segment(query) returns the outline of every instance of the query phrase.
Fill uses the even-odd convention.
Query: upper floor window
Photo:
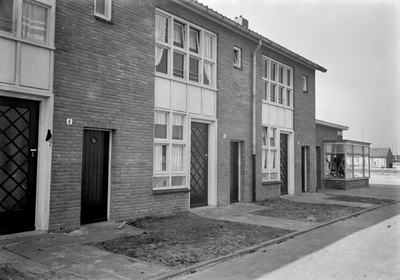
[[[293,72],[292,68],[266,57],[263,57],[263,67],[262,78],[263,82],[262,93],[262,99],[266,101],[288,107],[293,107]]]
[[[303,83],[302,81],[303,86],[303,90],[304,92],[308,92],[308,80],[307,76],[303,76]]]
[[[19,37],[31,39],[38,41],[47,43],[49,40],[49,18],[50,2],[48,6],[42,2],[21,0],[23,1],[3,0],[0,3],[0,31],[1,31],[13,34]],[[18,30],[18,26],[20,26],[20,31]]]
[[[111,21],[112,9],[112,0],[95,0],[94,3],[95,6],[94,11],[94,15],[104,19],[108,21]]]
[[[168,76],[172,78],[194,83],[215,87],[216,63],[215,51],[216,43],[216,36],[213,34],[201,28],[174,16],[157,10],[156,16],[155,39],[156,43],[155,54],[155,70],[157,74]]]
[[[242,53],[240,48],[236,47],[234,47],[234,66],[240,68],[242,67]]]

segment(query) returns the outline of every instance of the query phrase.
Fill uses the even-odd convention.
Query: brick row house
[[[112,1],[108,0],[85,1],[47,0],[5,0],[0,8],[0,59],[6,63],[0,63],[0,126],[1,170],[0,205],[1,233],[31,230],[70,231],[79,228],[81,224],[110,220],[121,221],[137,217],[178,213],[197,206],[225,206],[235,202],[249,202],[315,191],[317,184],[315,113],[315,71],[327,72],[324,68],[252,31],[244,18],[230,19],[193,0]]]

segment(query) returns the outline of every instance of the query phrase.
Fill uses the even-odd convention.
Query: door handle
[[[36,157],[37,149],[30,149],[31,156],[32,158]]]

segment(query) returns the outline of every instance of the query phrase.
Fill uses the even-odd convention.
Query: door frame
[[[238,179],[237,177],[238,183],[238,202],[242,201],[241,200],[241,142],[242,141],[230,140],[230,145],[233,143],[237,143],[238,145]],[[230,160],[230,171],[232,171],[231,168],[231,157]],[[232,182],[230,181],[230,187],[231,189],[231,184]],[[231,176],[230,178],[232,178]],[[231,201],[230,202],[231,204]]]
[[[217,120],[213,119],[198,118],[193,116],[189,116],[189,126],[188,131],[191,131],[191,126],[192,122],[208,124],[208,181],[207,179],[208,187],[208,198],[207,198],[209,206],[217,206],[217,171],[217,143],[216,139],[217,131]],[[191,133],[188,133],[188,148],[187,159],[188,165],[187,170],[189,178],[188,183],[190,180],[190,167],[191,153],[190,149],[191,137]],[[189,194],[187,203],[190,210],[190,196]],[[189,182],[188,189],[190,190],[190,183]]]
[[[52,155],[52,141],[45,141],[49,129],[52,135],[53,133],[53,123],[54,101],[54,94],[43,94],[41,91],[31,90],[27,93],[23,92],[13,92],[2,90],[0,88],[0,95],[6,97],[21,99],[29,101],[39,101],[38,139],[37,156],[36,194],[35,225],[35,230],[49,230],[50,208],[50,195],[51,177]]]
[[[108,158],[108,162],[107,191],[107,207],[106,205],[107,211],[107,221],[111,220],[110,219],[110,215],[111,195],[111,165],[112,157],[111,159],[112,153],[112,148],[113,130],[93,127],[85,127],[87,126],[83,127],[83,130],[95,130],[99,131],[108,132],[109,136]],[[83,136],[84,134],[82,132],[82,142],[83,140]],[[82,148],[82,153],[84,152],[83,149],[83,145]],[[83,166],[83,161],[82,164]]]

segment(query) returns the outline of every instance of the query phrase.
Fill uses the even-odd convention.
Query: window
[[[13,33],[14,28],[13,23],[14,25],[14,0],[3,0],[5,1],[0,1],[0,30],[3,31],[10,33]]]
[[[186,187],[185,158],[186,148],[186,144],[184,140],[185,126],[185,115],[168,112],[156,111],[154,119],[154,134],[153,167],[154,176],[153,185],[154,188]]]
[[[278,160],[277,140],[276,138],[277,132],[277,128],[262,127],[262,181],[273,181],[278,180],[278,168],[277,170]]]
[[[303,76],[303,91],[306,92],[308,91],[308,80],[307,76]]]
[[[112,7],[112,0],[95,0],[95,4],[94,15],[98,17],[102,18],[108,21],[111,21]]]
[[[240,68],[241,68],[242,64],[242,62],[241,64],[242,58],[241,49],[237,47],[234,47],[234,66]]]
[[[156,41],[155,54],[155,71],[157,75],[162,75],[177,79],[183,80],[192,83],[215,87],[216,62],[215,49],[216,37],[207,31],[181,19],[167,13],[158,10],[156,14],[155,41]]]
[[[293,70],[285,65],[278,62],[270,59],[266,57],[263,57],[263,64],[262,81],[263,79],[262,98],[263,100],[268,102],[278,104],[282,106],[289,107],[293,106],[292,98],[293,90]]]

